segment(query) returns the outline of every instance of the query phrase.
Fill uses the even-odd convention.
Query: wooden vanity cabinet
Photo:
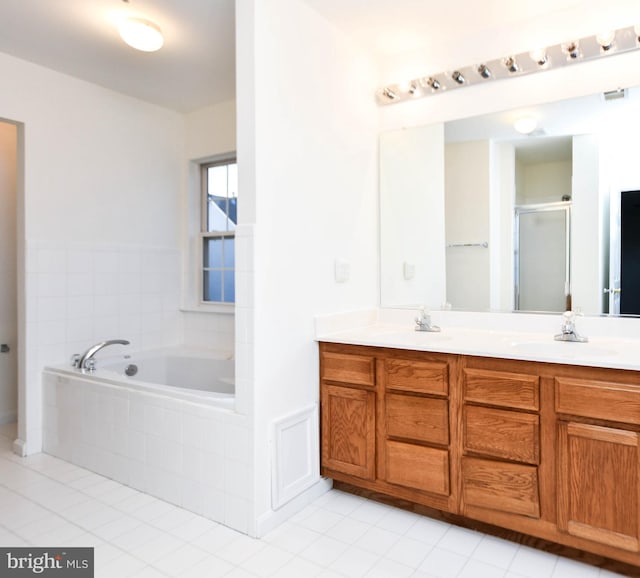
[[[409,503],[421,504],[617,560],[640,567],[640,372],[361,346],[320,343],[322,475]]]
[[[592,378],[583,370],[577,373],[578,377],[556,377],[556,410],[558,417],[558,528],[569,535],[630,552],[640,552],[640,383],[633,373],[600,370],[601,379]]]
[[[321,460],[324,475],[333,476],[343,474],[366,480],[375,480],[376,393],[375,388],[375,359],[373,355],[349,352],[345,354],[327,347],[320,357],[322,415],[321,420],[322,435]]]
[[[497,360],[491,360],[490,365],[483,359],[467,358],[461,373],[463,440],[463,449],[461,473],[462,483],[461,509],[464,515],[473,515],[476,510],[488,510],[540,519],[539,465],[540,461],[540,377],[531,371],[536,368],[530,364],[516,364],[505,362],[505,368],[497,369]]]

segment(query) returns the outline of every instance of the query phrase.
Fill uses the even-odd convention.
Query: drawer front
[[[539,416],[512,411],[472,406],[465,406],[464,411],[464,451],[472,451],[496,457],[533,464],[539,464],[540,459],[539,452]]]
[[[448,496],[450,492],[449,473],[449,461],[448,452],[444,450],[405,443],[392,441],[387,441],[385,445],[386,461],[386,482],[422,491]]]
[[[567,414],[634,424],[640,424],[640,387],[612,382],[603,382],[566,378],[556,378],[556,392],[555,403],[557,412]]]
[[[496,406],[537,411],[539,407],[539,376],[468,368],[464,372],[464,401],[471,401]]]
[[[386,388],[390,389],[421,393],[427,393],[439,395],[448,395],[448,364],[443,362],[430,362],[411,360],[387,359],[385,365]]]
[[[366,386],[373,387],[375,383],[375,357],[328,352],[321,353],[321,378],[324,380],[334,381]]]
[[[387,436],[392,437],[404,438],[445,445],[449,444],[448,409],[448,401],[444,399],[426,398],[414,396],[388,393],[385,397],[385,405]]]
[[[463,494],[464,506],[473,506],[537,518],[540,518],[540,511],[537,468],[532,466],[465,457],[462,462]]]

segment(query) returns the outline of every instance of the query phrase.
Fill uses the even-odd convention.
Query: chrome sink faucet
[[[124,345],[128,345],[131,343],[127,340],[116,339],[114,340],[108,340],[97,343],[85,351],[82,355],[76,354],[72,357],[73,366],[82,370],[91,372],[95,370],[95,362],[94,355],[103,348],[107,346],[117,344]]]
[[[416,326],[415,327],[415,331],[426,332],[440,332],[441,328],[437,326],[432,324],[430,314],[426,311],[424,307],[419,308],[419,315],[415,319]]]
[[[575,323],[576,314],[572,311],[567,311],[563,313],[561,329],[561,333],[555,335],[554,338],[556,341],[577,342],[582,342],[580,343],[588,342],[588,338],[579,335],[576,330]]]

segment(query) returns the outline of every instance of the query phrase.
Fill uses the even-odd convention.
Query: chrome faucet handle
[[[430,332],[439,332],[441,331],[440,327],[431,324],[431,318],[430,314],[426,311],[424,307],[419,308],[419,316],[415,318],[415,331]]]
[[[70,360],[72,365],[72,367],[77,368],[81,367],[80,366],[81,355],[76,353],[72,355]]]
[[[579,335],[576,330],[575,324],[576,312],[572,311],[564,311],[562,318],[561,333],[554,336],[554,340],[558,341],[579,342],[583,343],[588,342],[588,338]]]
[[[83,369],[88,372],[94,372],[96,369],[96,360],[93,358],[89,358],[85,360]]]

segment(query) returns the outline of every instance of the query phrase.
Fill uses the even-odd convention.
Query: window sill
[[[235,304],[214,303],[210,304],[200,303],[202,304],[181,307],[180,312],[197,313],[234,314],[235,312]]]

